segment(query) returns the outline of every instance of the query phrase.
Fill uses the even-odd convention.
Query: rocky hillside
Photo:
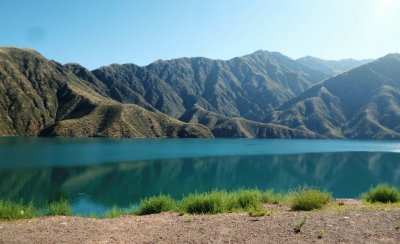
[[[159,112],[153,112],[136,105],[120,103],[102,96],[97,84],[80,79],[67,69],[55,62],[46,59],[34,50],[10,48],[0,48],[0,135],[25,135],[30,136],[41,135],[74,136],[156,137],[212,137],[211,132],[205,126],[185,123],[172,118]]]

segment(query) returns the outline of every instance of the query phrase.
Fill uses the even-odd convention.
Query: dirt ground
[[[260,217],[251,217],[246,213],[240,213],[209,215],[187,215],[180,216],[176,213],[166,213],[144,216],[128,216],[111,219],[96,219],[76,217],[45,217],[28,220],[8,221],[0,221],[0,243],[400,243],[400,207],[390,207],[382,206],[366,207],[354,200],[339,200],[325,210],[306,212],[298,212],[290,211],[286,206],[266,205],[265,207],[272,210],[272,215]],[[307,219],[300,232],[296,234],[295,227],[304,219],[307,215]]]

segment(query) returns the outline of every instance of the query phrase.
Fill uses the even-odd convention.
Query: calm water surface
[[[383,182],[395,185],[400,184],[400,141],[348,141],[326,140],[275,140],[253,139],[96,139],[34,138],[14,137],[16,138],[0,138],[0,195],[2,199],[22,200],[26,202],[32,201],[36,206],[44,206],[50,201],[62,198],[70,200],[75,213],[101,212],[113,206],[128,207],[143,198],[161,193],[169,194],[176,198],[192,192],[208,191],[216,188],[229,190],[244,187],[266,189],[285,190],[304,185],[317,186],[331,191],[335,197],[357,197],[372,185]]]

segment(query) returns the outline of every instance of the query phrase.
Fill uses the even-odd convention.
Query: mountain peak
[[[395,59],[400,60],[400,53],[391,53],[389,54],[388,54],[381,58],[379,58],[379,60],[388,59]]]

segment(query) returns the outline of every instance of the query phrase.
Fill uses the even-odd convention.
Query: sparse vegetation
[[[381,203],[391,203],[400,202],[400,191],[397,189],[386,184],[380,184],[375,187],[370,189],[368,192],[363,194],[362,197],[365,201],[372,203],[380,202]]]
[[[310,188],[303,188],[289,194],[289,203],[292,210],[299,211],[309,211],[322,208],[324,206],[332,199],[332,197],[330,193],[324,192],[316,189]]]
[[[271,191],[265,191],[249,189],[239,189],[232,192],[216,190],[210,192],[190,194],[179,201],[176,201],[168,195],[161,195],[148,198],[141,201],[138,207],[125,209],[115,206],[101,215],[92,213],[84,216],[94,218],[113,218],[125,215],[144,215],[172,211],[177,211],[180,217],[186,213],[195,214],[210,214],[240,212],[248,212],[250,217],[257,217],[269,215],[273,212],[264,209],[263,203],[287,203],[287,199],[291,199],[292,209],[297,210],[309,210],[317,208],[324,204],[331,199],[330,194],[311,189],[307,190],[302,189],[288,195]],[[47,208],[38,210],[31,204],[25,205],[21,202],[4,201],[0,201],[0,219],[14,219],[29,218],[46,215],[54,216],[59,215],[68,216],[72,215],[72,208],[70,204],[67,200],[60,200],[49,204]]]
[[[63,199],[62,200],[50,203],[49,206],[48,211],[48,215],[55,216],[59,215],[64,216],[71,216],[72,214],[72,209],[69,202]]]
[[[158,213],[170,211],[174,209],[176,204],[174,200],[169,196],[165,195],[158,195],[160,196],[156,196],[145,199],[141,201],[140,206],[138,212],[140,215],[144,215]]]

